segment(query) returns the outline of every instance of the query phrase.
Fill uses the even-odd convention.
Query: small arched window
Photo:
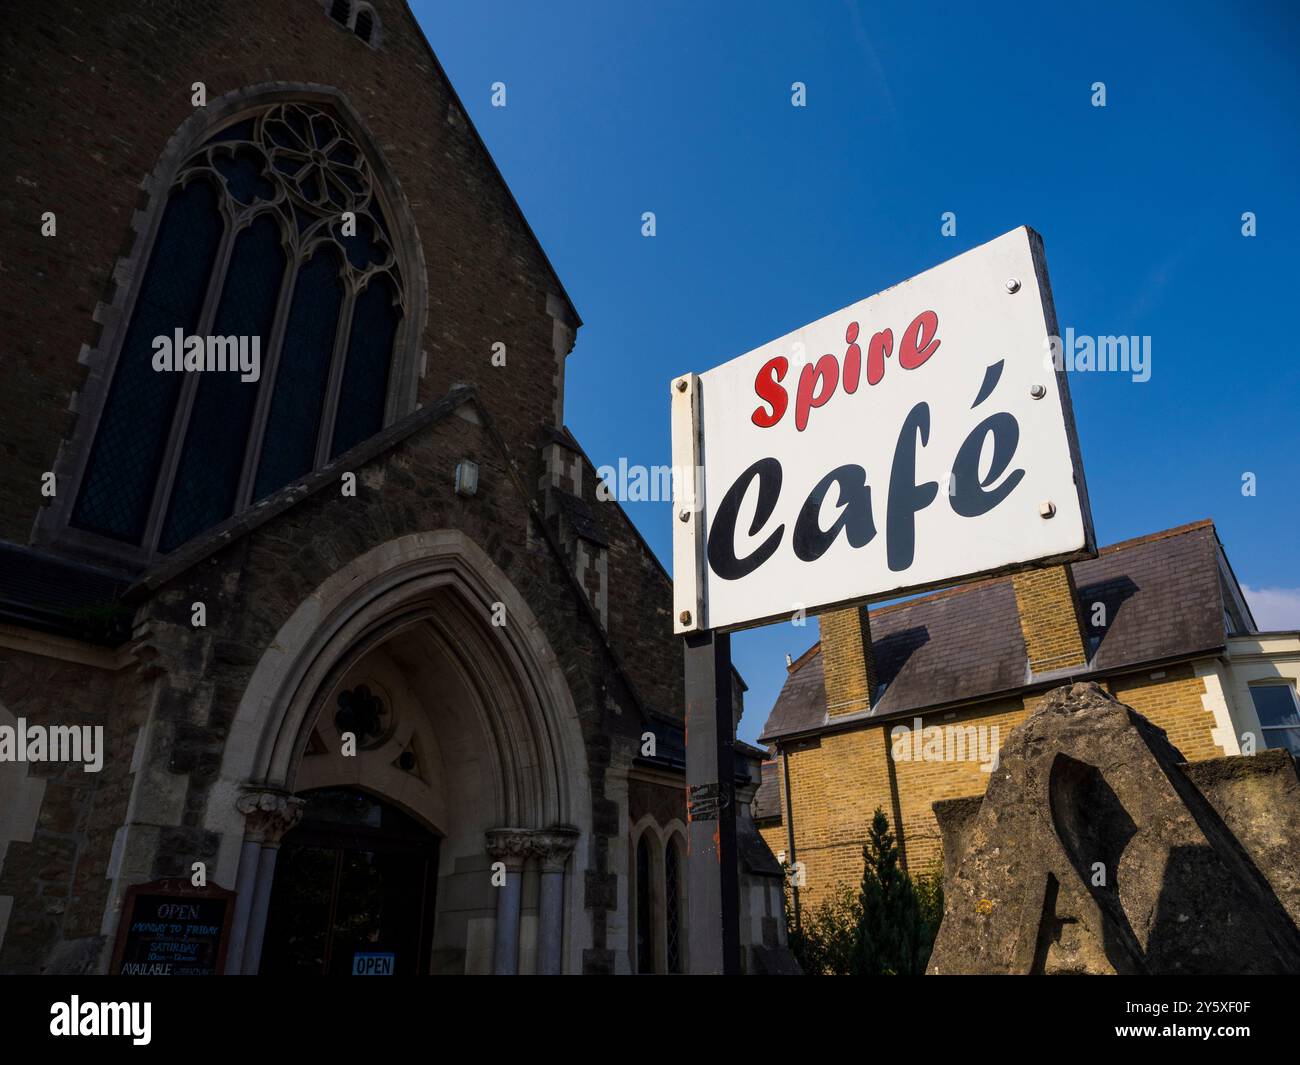
[[[685,940],[685,897],[684,862],[678,836],[671,836],[665,847],[665,915],[666,965],[668,973],[677,974],[684,972]]]
[[[643,831],[636,846],[636,971],[640,974],[650,974],[654,972],[654,933],[651,852],[649,843],[650,831]]]
[[[371,43],[374,26],[374,13],[367,7],[360,7],[357,12],[355,19],[354,30],[358,37],[366,43]]]
[[[368,3],[357,0],[325,0],[325,5],[328,16],[340,26],[350,31],[372,48],[378,48],[380,44],[379,35],[380,22],[374,8]]]
[[[365,440],[400,412],[392,378],[395,352],[406,345],[406,285],[371,163],[335,113],[323,105],[284,101],[225,122],[183,160],[167,198],[117,346],[112,373],[67,521],[74,530],[133,548],[144,559],[165,553]],[[188,355],[191,341],[198,344],[193,366],[159,370],[159,346]],[[257,366],[255,376],[222,366]]]

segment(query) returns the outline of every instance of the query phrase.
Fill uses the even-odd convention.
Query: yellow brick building
[[[770,753],[752,812],[771,850],[798,870],[800,907],[815,906],[837,884],[857,885],[863,872],[862,847],[874,809],[883,808],[899,841],[905,867],[914,874],[940,870],[944,856],[932,806],[938,800],[983,795],[998,747],[1050,689],[1069,682],[1093,679],[1167,731],[1171,741],[1191,761],[1284,745],[1300,756],[1300,632],[1259,634],[1212,523],[1207,520],[1102,548],[1096,559],[980,581],[875,609],[855,608],[822,615],[820,641],[788,666],[787,678],[760,739]]]

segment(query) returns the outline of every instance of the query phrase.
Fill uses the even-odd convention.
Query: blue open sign
[[[354,956],[352,968],[352,975],[380,975],[389,976],[394,975],[395,953],[367,953],[357,952]]]

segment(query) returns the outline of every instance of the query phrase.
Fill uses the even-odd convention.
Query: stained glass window
[[[252,421],[260,381],[246,382],[236,371],[205,371],[200,377],[174,483],[168,515],[159,546],[165,553],[231,515],[243,465],[244,447]],[[242,365],[252,365],[256,354],[260,372],[260,354],[269,344],[285,264],[280,224],[272,213],[264,213],[236,239],[212,334],[222,338],[239,338],[228,355],[246,358]]]
[[[154,337],[171,335],[178,327],[188,334],[197,328],[223,228],[213,184],[206,180],[195,180],[171,193],[121,348],[116,368],[74,510],[73,522],[76,526],[120,541],[138,543],[143,535],[182,380],[182,374],[155,372],[152,362]]]
[[[641,974],[653,973],[653,931],[650,868],[650,852],[648,842],[648,832],[644,832],[638,842],[636,852],[636,934],[637,972]]]
[[[353,137],[327,107],[281,102],[244,114],[213,133],[181,163],[143,272],[68,522],[75,528],[139,547],[145,556],[172,550],[251,503],[313,471],[319,458],[338,455],[381,429],[387,416],[393,356],[404,318],[405,296],[390,230],[378,201],[371,164]],[[154,370],[155,339],[178,336],[201,339],[208,358],[202,372]],[[213,352],[250,349],[256,337],[258,377],[213,367]]]
[[[353,313],[335,428],[331,457],[336,457],[374,434],[382,427],[390,358],[399,320],[393,285],[381,274],[357,297]]]
[[[675,842],[670,839],[665,850],[665,919],[667,964],[668,973],[681,973],[681,935],[679,850]]]
[[[339,255],[327,246],[300,268],[282,348],[253,497],[257,500],[313,469],[343,292]]]

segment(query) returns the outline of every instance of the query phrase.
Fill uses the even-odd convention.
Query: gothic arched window
[[[650,830],[641,834],[636,846],[636,881],[635,885],[636,903],[636,973],[641,974],[654,973],[654,939],[653,898],[651,878]]]
[[[110,381],[75,492],[68,523],[75,531],[116,542],[146,559],[174,548],[370,437],[401,412],[393,378],[395,352],[406,345],[407,295],[389,219],[383,210],[373,166],[348,128],[326,104],[280,102],[235,116],[181,159],[126,313]],[[179,349],[176,339],[199,338],[203,369],[158,369],[160,348]],[[218,368],[241,360],[258,374]]]
[[[665,845],[665,916],[666,968],[669,973],[678,974],[684,972],[685,941],[685,902],[684,853],[678,834],[672,834]]]

